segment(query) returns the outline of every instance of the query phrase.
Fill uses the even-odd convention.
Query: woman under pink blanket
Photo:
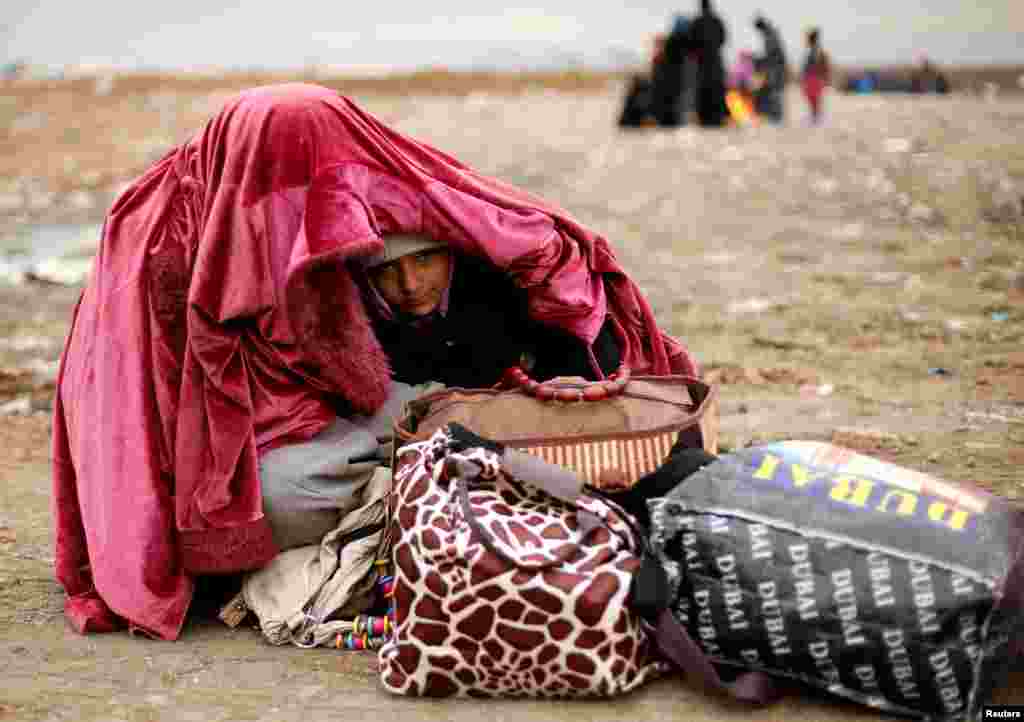
[[[608,319],[617,327],[623,361],[639,373],[697,373],[695,361],[679,343],[658,331],[648,302],[622,269],[605,239],[580,225],[563,211],[513,187],[476,173],[451,157],[389,129],[336,92],[314,85],[292,84],[251,89],[230,101],[194,138],[168,153],[121,194],[108,215],[90,280],[76,309],[59,374],[53,435],[56,574],[67,594],[65,614],[79,633],[129,627],[163,639],[179,636],[198,576],[259,568],[278,552],[261,496],[260,465],[268,452],[312,440],[341,418],[374,415],[390,395],[389,363],[371,327],[359,288],[347,264],[380,253],[387,234],[422,233],[502,270],[527,292],[530,315],[590,344]]]

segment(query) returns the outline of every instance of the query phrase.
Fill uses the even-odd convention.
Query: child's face
[[[438,307],[449,282],[451,258],[450,251],[443,249],[433,249],[404,256],[373,269],[370,273],[371,279],[378,291],[394,311],[414,316],[426,316]]]

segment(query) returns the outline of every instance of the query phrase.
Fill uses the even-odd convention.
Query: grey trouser
[[[388,462],[386,448],[391,435],[391,421],[406,401],[418,395],[420,388],[394,382],[387,402],[373,417],[357,416],[347,419],[339,418],[311,440],[276,448],[262,455],[259,462],[263,507],[280,550],[319,543],[325,534],[335,528],[344,514],[361,505],[362,492],[377,467]]]

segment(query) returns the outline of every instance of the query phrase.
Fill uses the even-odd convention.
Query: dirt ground
[[[798,95],[790,94],[786,127],[617,131],[622,85],[614,83],[582,93],[528,87],[514,94],[482,90],[454,95],[355,94],[356,101],[399,129],[439,147],[470,165],[553,200],[607,236],[654,306],[662,325],[692,348],[721,389],[723,446],[728,449],[770,440],[800,438],[832,441],[952,480],[971,482],[1016,501],[1024,495],[1024,97],[830,96],[824,126],[807,126]],[[79,287],[29,279],[0,283],[0,518],[0,659],[6,667],[0,691],[0,720],[378,720],[384,715],[402,719],[490,720],[868,720],[879,715],[801,692],[758,712],[706,695],[683,679],[662,680],[622,699],[587,703],[420,701],[390,697],[377,686],[374,654],[270,647],[252,628],[233,629],[197,615],[176,644],[131,638],[125,634],[81,637],[62,618],[62,593],[51,574],[48,443],[52,377]],[[12,84],[0,89],[0,254],[28,254],[38,224],[97,224],[121,185],[199,125],[227,97],[224,89],[109,88],[98,83],[29,91]],[[1024,704],[1024,664],[1019,664],[999,699]]]

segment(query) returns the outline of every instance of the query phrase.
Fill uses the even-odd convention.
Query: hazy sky
[[[333,3],[293,0],[277,5],[259,2],[204,0],[174,0],[170,2],[3,0],[0,10],[0,62],[22,59],[45,65],[82,64],[165,67],[246,66],[293,68],[311,63],[369,68],[426,66],[525,65],[552,58],[573,58],[590,64],[647,50],[650,34],[665,29],[675,12],[693,13],[698,3],[647,2],[627,9],[607,9],[592,0],[551,0],[542,7],[517,7],[495,10],[476,0],[442,0],[415,3],[385,2]],[[838,63],[909,62],[922,51],[941,63],[1024,62],[1024,0],[719,0],[716,4],[732,35],[727,58],[743,47],[759,47],[750,23],[759,10],[778,24],[794,61],[803,54],[802,32],[809,24],[821,25],[825,45]]]

